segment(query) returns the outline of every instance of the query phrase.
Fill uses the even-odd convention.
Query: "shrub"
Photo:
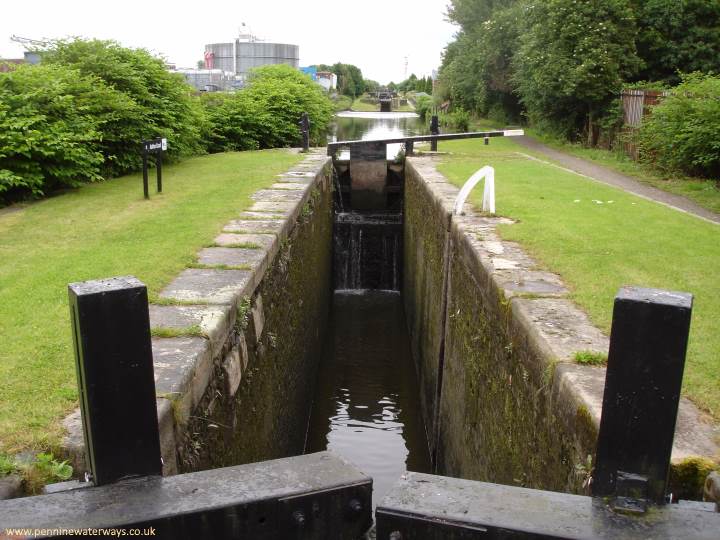
[[[651,115],[645,119],[639,133],[639,145],[642,159],[651,163],[656,167],[666,172],[679,171],[689,174],[717,178],[720,174],[720,135],[717,128],[720,123],[720,76],[695,73],[683,76],[682,82],[659,104],[653,107]]]
[[[419,115],[421,119],[425,119],[431,110],[433,106],[433,101],[432,97],[425,95],[421,95],[416,97],[415,104],[415,112]]]
[[[56,41],[42,56],[43,64],[63,65],[75,68],[83,75],[102,79],[108,86],[126,95],[136,106],[105,119],[101,127],[102,137],[101,149],[106,159],[104,174],[110,177],[138,169],[141,165],[140,142],[144,139],[163,137],[168,138],[168,154],[170,158],[198,154],[204,150],[202,135],[205,121],[203,109],[192,94],[193,90],[185,81],[181,75],[168,72],[163,61],[153,56],[147,50],[126,48],[113,41],[75,39]]]
[[[470,128],[470,114],[466,111],[462,109],[458,109],[452,112],[447,115],[447,123],[454,129],[458,131],[468,131]]]
[[[244,150],[251,150],[260,148],[266,127],[269,123],[266,112],[262,110],[256,102],[248,97],[243,91],[234,94],[224,93],[209,93],[202,95],[201,99],[206,111],[209,127],[206,137],[209,152],[218,152]]]
[[[72,187],[101,178],[100,168],[104,160],[102,150],[103,128],[115,118],[131,114],[135,105],[123,94],[109,87],[95,77],[82,75],[78,70],[58,65],[25,66],[0,75],[0,197],[6,201],[29,195],[40,196],[50,189],[61,187]]]
[[[257,68],[252,74],[248,88],[233,94],[215,94],[202,96],[210,126],[207,135],[211,151],[242,150],[258,148],[284,147],[298,145],[300,140],[299,121],[303,112],[307,112],[310,120],[310,133],[313,144],[323,142],[333,111],[333,105],[321,87],[297,70],[287,65],[274,65]]]
[[[276,147],[297,145],[301,136],[298,123],[303,112],[307,112],[310,120],[310,138],[314,145],[325,141],[328,126],[333,116],[333,106],[322,88],[296,69],[284,64],[263,66],[252,71],[250,85],[244,92],[264,110],[270,114],[271,128],[267,134],[268,138],[260,147]]]

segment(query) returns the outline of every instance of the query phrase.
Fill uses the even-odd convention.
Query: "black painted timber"
[[[645,499],[658,504],[664,503],[688,340],[693,298],[691,294],[653,289],[625,287],[615,297],[607,370],[593,482],[593,494],[597,496],[615,495],[635,499]],[[645,486],[638,476],[645,477]]]
[[[414,144],[415,142],[452,140],[463,139],[482,138],[501,137],[505,136],[505,131],[487,131],[483,132],[473,132],[446,134],[410,136],[396,138],[342,141],[334,142],[328,144],[327,155],[332,156],[336,153],[337,149],[344,146],[352,146],[374,144],[386,144],[407,143]]]
[[[87,455],[94,483],[99,486],[130,476],[160,475],[162,471],[147,292],[145,285],[134,277],[129,276],[72,284],[68,285],[80,402]]]
[[[713,512],[713,504],[671,505],[655,508],[646,515],[635,516],[613,512],[603,499],[408,472],[379,504],[376,510],[377,539],[418,540],[556,539],[639,540],[656,539],[717,540],[720,527],[720,514]]]
[[[371,510],[372,480],[352,465],[327,452],[168,477],[150,477],[127,480],[110,485],[63,492],[56,494],[0,501],[0,537],[6,528],[60,529],[117,528],[130,535],[129,529],[154,529],[154,538],[184,540],[209,539],[250,539],[275,540],[324,539],[353,540],[360,537],[371,525]]]

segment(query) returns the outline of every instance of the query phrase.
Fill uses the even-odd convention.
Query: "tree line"
[[[135,171],[141,167],[141,140],[165,136],[169,143],[168,156],[170,160],[210,152],[293,146],[299,144],[300,135],[298,121],[303,112],[308,112],[311,122],[311,141],[323,142],[332,114],[332,104],[321,88],[296,69],[285,65],[263,66],[252,74],[247,88],[237,92],[198,95],[182,76],[167,71],[164,61],[141,49],[128,49],[113,41],[78,40],[56,41],[41,53],[43,61],[38,65],[22,65],[6,73],[0,73],[0,204],[30,197],[39,197],[56,188],[70,187]]]
[[[506,123],[524,121],[572,140],[583,140],[593,145],[618,123],[618,96],[624,85],[651,82],[654,87],[669,87],[681,83],[684,73],[717,74],[720,67],[720,2],[715,0],[531,0],[450,0],[447,16],[461,28],[445,51],[440,72],[440,98],[451,100],[456,107]]]

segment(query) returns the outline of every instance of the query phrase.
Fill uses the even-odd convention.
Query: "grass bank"
[[[586,148],[578,144],[573,144],[552,138],[530,129],[527,133],[548,146],[575,156],[595,162],[615,171],[632,177],[642,182],[672,193],[683,196],[706,208],[720,214],[720,179],[704,179],[689,177],[679,174],[673,175],[663,174],[646,164],[636,162],[623,153],[596,148]]]
[[[0,452],[12,453],[26,448],[51,450],[60,441],[60,419],[77,405],[77,395],[67,296],[67,284],[76,281],[132,274],[147,284],[150,295],[156,293],[184,268],[193,262],[196,251],[214,238],[224,223],[251,205],[250,195],[258,189],[273,184],[275,177],[302,158],[285,150],[263,151],[207,155],[164,167],[164,193],[143,201],[141,176],[136,174],[84,187],[40,202],[0,210],[0,408]]]
[[[592,321],[605,332],[609,332],[612,314],[613,297],[624,284],[692,292],[695,296],[690,340],[683,386],[683,393],[718,420],[720,416],[720,333],[717,322],[720,317],[720,280],[716,277],[720,264],[720,227],[629,194],[617,189],[524,157],[517,152],[528,152],[510,139],[494,139],[487,148],[478,140],[454,141],[441,144],[441,150],[451,152],[438,169],[459,187],[475,171],[486,164],[496,168],[497,213],[517,220],[516,224],[499,228],[503,238],[520,242],[541,266],[560,274],[571,289],[571,298],[588,313]],[[481,206],[482,190],[476,188],[469,199],[477,206]]]

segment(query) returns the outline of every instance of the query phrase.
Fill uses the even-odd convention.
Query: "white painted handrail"
[[[453,215],[461,215],[463,206],[472,189],[484,178],[485,182],[483,195],[482,210],[484,212],[495,213],[495,195],[494,168],[490,166],[484,166],[476,172],[469,178],[460,191],[456,199],[453,209]]]

